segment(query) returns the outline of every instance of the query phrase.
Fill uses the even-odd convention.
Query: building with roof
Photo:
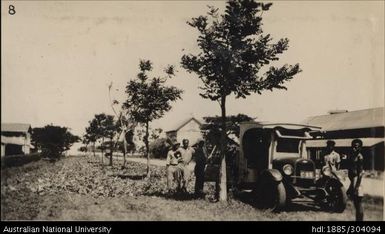
[[[190,117],[188,118],[176,123],[176,124],[167,131],[166,132],[166,136],[171,139],[180,142],[184,139],[188,139],[189,140],[191,144],[190,145],[195,143],[199,138],[202,138],[202,134],[201,129],[202,121],[199,120],[194,117]]]
[[[30,124],[16,123],[1,123],[1,157],[9,155],[29,154],[32,147],[31,142],[31,133],[32,129]]]
[[[313,116],[308,118],[303,122],[306,124],[321,127],[321,131],[313,134],[316,139],[307,141],[306,145],[310,156],[314,160],[320,162],[322,159],[324,149],[325,149],[327,140],[334,140],[336,143],[335,147],[337,152],[341,154],[349,154],[352,140],[359,137],[363,142],[363,148],[362,152],[364,156],[364,169],[374,171],[384,171],[384,107],[352,111],[331,111],[328,115]]]

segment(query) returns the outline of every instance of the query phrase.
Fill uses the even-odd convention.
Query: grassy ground
[[[248,201],[247,195],[242,199],[232,199],[226,203],[212,202],[213,184],[208,183],[204,186],[207,194],[205,199],[196,199],[192,196],[178,197],[168,195],[165,189],[166,184],[164,167],[151,167],[152,173],[151,179],[142,179],[146,168],[142,163],[129,162],[126,169],[121,169],[121,165],[115,165],[114,167],[102,166],[96,161],[85,157],[68,157],[58,162],[52,163],[44,161],[34,162],[20,167],[1,169],[1,220],[8,220],[202,220],[206,221],[215,220],[254,220],[259,221],[306,220],[310,221],[319,220],[354,220],[354,210],[350,201],[344,213],[340,214],[329,213],[321,210],[310,201],[296,202],[290,211],[275,213],[255,209]],[[364,201],[365,220],[383,220],[383,199],[366,197]],[[193,182],[188,189],[192,190]]]

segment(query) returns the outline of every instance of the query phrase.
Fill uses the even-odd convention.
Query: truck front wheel
[[[329,194],[327,197],[326,206],[327,210],[331,211],[332,212],[341,213],[345,210],[347,201],[347,197],[345,187],[334,184],[332,184],[326,186],[326,190]]]
[[[256,194],[256,204],[258,208],[268,210],[275,212],[281,211],[285,206],[286,204],[286,191],[282,181],[277,182],[275,181],[267,181],[260,185],[255,192]]]

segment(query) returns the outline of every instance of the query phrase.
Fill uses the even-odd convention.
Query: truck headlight
[[[288,164],[287,164],[283,166],[283,172],[287,175],[289,176],[292,175],[294,170],[292,165]]]

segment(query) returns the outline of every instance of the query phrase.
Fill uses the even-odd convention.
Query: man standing
[[[195,161],[196,163],[194,172],[196,177],[195,184],[195,195],[198,197],[203,197],[204,195],[203,191],[204,185],[204,172],[207,158],[206,153],[206,151],[204,147],[204,140],[198,140],[197,145],[197,149],[196,147],[194,155]]]
[[[169,192],[172,192],[172,183],[174,179],[176,180],[177,184],[177,190],[181,190],[181,183],[183,179],[183,170],[180,164],[182,161],[181,153],[178,151],[180,144],[178,143],[173,143],[171,147],[172,147],[168,152],[166,160],[166,164],[167,184],[167,188]]]
[[[335,145],[335,141],[331,140],[328,140],[327,143],[326,151],[326,155],[324,157],[325,166],[329,166],[334,172],[340,169],[341,158],[340,156],[334,149]]]
[[[184,168],[183,166],[183,185],[182,190],[183,188],[184,192],[187,192],[187,188],[189,180],[193,170],[192,156],[195,151],[194,150],[194,149],[189,146],[189,140],[187,139],[183,139],[182,143],[182,147],[178,150],[181,154],[182,156]]]
[[[361,183],[364,172],[363,167],[363,161],[364,159],[362,153],[361,155],[361,150],[363,143],[360,139],[354,139],[351,144],[352,148],[352,152],[348,159],[349,164],[348,171],[348,176],[350,180],[350,185],[347,194],[352,201],[353,199],[354,206],[356,210],[356,221],[363,221],[364,216],[362,204],[363,191],[362,188]]]

